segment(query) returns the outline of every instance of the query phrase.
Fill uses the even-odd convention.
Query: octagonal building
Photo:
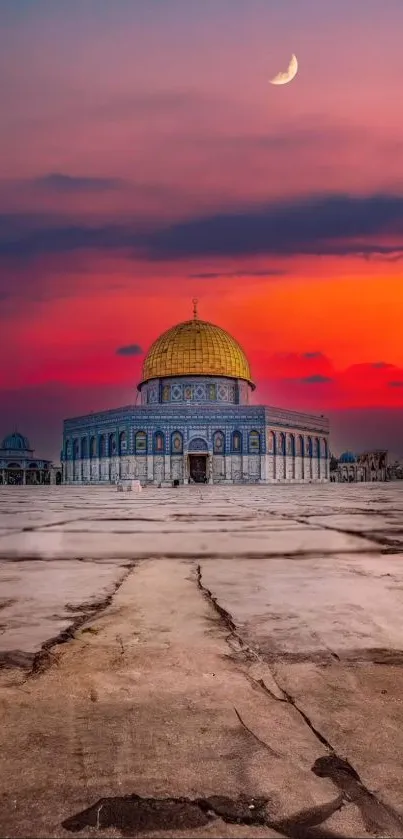
[[[127,478],[139,479],[142,484],[170,485],[174,483],[231,483],[324,482],[329,480],[328,446],[329,424],[326,418],[252,403],[251,395],[255,388],[247,356],[236,339],[219,326],[199,319],[195,306],[193,318],[167,330],[152,344],[144,360],[137,404],[64,420],[62,457],[64,481],[68,483],[108,483]]]

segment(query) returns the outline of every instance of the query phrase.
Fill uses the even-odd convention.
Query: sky
[[[331,450],[384,448],[403,458],[403,127],[401,107],[403,0],[283,0],[0,0],[0,68],[1,88],[0,141],[0,436],[16,428],[28,436],[38,455],[59,458],[63,417],[135,403],[144,354],[161,331],[192,316],[192,297],[199,298],[199,316],[225,328],[237,338],[247,354],[257,387],[254,402],[327,415],[331,422]],[[287,68],[292,52],[298,56],[299,73],[288,86],[271,86],[268,79]]]

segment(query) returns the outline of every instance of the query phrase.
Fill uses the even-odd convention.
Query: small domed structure
[[[348,463],[355,463],[357,462],[357,458],[355,454],[350,451],[346,451],[341,454],[341,455],[338,462],[347,464]]]
[[[13,451],[15,452],[32,451],[28,438],[17,432],[13,432],[12,434],[6,436],[3,441],[0,448],[4,450]]]
[[[34,457],[34,452],[27,437],[15,431],[4,438],[0,446],[0,484],[21,485],[60,483],[62,478],[61,470],[54,467],[50,460]]]

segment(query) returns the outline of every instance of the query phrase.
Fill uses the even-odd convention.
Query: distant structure
[[[13,485],[60,484],[62,480],[61,468],[53,466],[51,461],[35,457],[28,438],[17,432],[14,432],[4,438],[0,447],[0,484]]]
[[[403,461],[395,460],[394,462],[388,465],[387,470],[388,476],[388,480],[394,481],[397,480],[403,480]]]
[[[199,319],[195,299],[193,318],[170,328],[154,342],[144,360],[141,382],[138,386],[140,403],[64,420],[62,465],[64,482],[107,483],[122,479],[138,479],[143,484],[163,485],[197,483],[246,483],[325,482],[329,480],[328,440],[330,423],[323,417],[252,403],[250,397],[255,388],[246,355],[236,340],[221,327]]]
[[[377,450],[370,452],[365,452],[357,455],[350,451],[346,451],[337,459],[332,456],[331,460],[330,482],[372,482],[377,481],[384,482],[389,480],[388,453],[386,450]]]

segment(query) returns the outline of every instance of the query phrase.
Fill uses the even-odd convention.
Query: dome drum
[[[155,405],[160,404],[165,405],[204,404],[211,405],[218,404],[225,405],[247,404],[250,388],[247,383],[241,380],[224,377],[199,375],[201,376],[180,376],[157,379],[152,379],[144,383],[141,388],[141,401],[143,405]]]

